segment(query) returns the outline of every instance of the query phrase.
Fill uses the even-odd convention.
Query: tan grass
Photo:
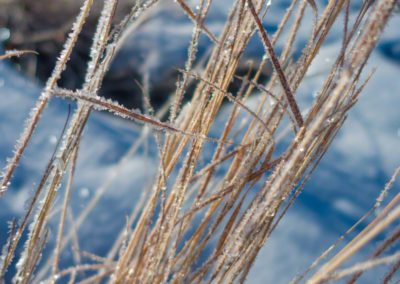
[[[274,35],[268,34],[261,22],[270,7],[265,1],[238,0],[234,2],[221,34],[217,37],[210,32],[205,23],[212,0],[200,0],[198,10],[194,11],[181,0],[176,2],[195,24],[187,61],[169,105],[170,114],[168,122],[159,121],[162,114],[154,114],[147,96],[147,86],[142,87],[150,114],[143,114],[125,108],[114,102],[98,97],[97,93],[110,64],[129,33],[135,32],[143,18],[152,21],[147,12],[159,5],[157,0],[137,1],[116,29],[112,29],[112,21],[118,4],[117,0],[106,0],[100,16],[91,51],[91,57],[82,89],[75,91],[58,88],[56,84],[68,60],[92,4],[92,0],[85,0],[54,70],[28,119],[27,127],[18,140],[14,156],[5,169],[1,184],[0,198],[7,188],[13,173],[32,135],[45,107],[53,96],[69,97],[78,101],[78,107],[74,112],[58,148],[49,163],[27,213],[20,224],[13,223],[10,240],[6,246],[1,275],[3,277],[15,254],[16,248],[33,215],[23,253],[18,256],[17,272],[14,278],[15,283],[51,282],[68,277],[70,283],[75,282],[78,271],[93,270],[97,272],[82,283],[98,283],[103,278],[112,283],[198,283],[202,282],[221,283],[244,282],[257,255],[294,201],[318,164],[346,119],[347,113],[356,102],[369,77],[362,82],[360,75],[396,4],[395,0],[364,1],[355,23],[350,23],[348,15],[349,0],[332,0],[319,12],[313,0],[293,0]],[[60,268],[58,262],[67,243],[73,240],[76,232],[118,173],[118,169],[125,166],[127,161],[149,134],[154,134],[158,145],[159,155],[158,173],[151,188],[144,188],[141,200],[136,204],[108,255],[103,258],[79,251],[96,264],[81,264],[68,268]],[[70,232],[64,232],[75,166],[83,131],[89,116],[94,109],[106,110],[144,124],[142,134],[119,164],[116,171],[98,191],[83,213],[71,222],[75,225]],[[371,259],[347,269],[339,270],[344,262],[400,217],[399,201],[400,197],[396,196],[364,230],[310,276],[306,275],[331,251],[332,246],[302,275],[293,282],[322,283],[353,274],[353,282],[366,270],[379,265],[399,261],[399,252],[381,259],[376,258],[389,246],[384,244]],[[342,47],[331,70],[308,112],[301,112],[295,96],[298,88],[335,22],[342,12],[345,16],[345,28]],[[70,168],[54,253],[36,270],[41,252],[48,236],[48,222],[57,191],[68,167]],[[265,48],[265,53],[254,77],[237,77],[235,73],[250,38],[258,35]],[[291,57],[296,35],[305,18],[305,11],[310,8],[314,14],[312,31],[301,56],[296,60]],[[213,41],[213,50],[200,74],[194,71],[198,40],[203,32]],[[285,115],[289,118],[294,137],[287,149],[278,157],[273,157],[282,134],[277,127],[286,125]],[[229,98],[232,106],[218,137],[209,137],[210,130],[219,114],[224,98]],[[271,61],[274,71],[267,85],[258,84],[258,80],[264,65]],[[212,158],[206,165],[201,165],[202,151],[208,143],[217,143]],[[279,58],[273,47],[287,29],[286,44]],[[189,104],[182,103],[191,79],[197,83]],[[242,86],[235,95],[227,91],[234,77],[242,80]],[[248,106],[247,100],[252,93],[259,93],[260,100],[255,110]],[[398,170],[370,213],[377,208],[399,172]],[[202,252],[211,245],[213,250],[206,260],[198,265]],[[229,163],[223,176],[215,174],[218,166]],[[400,234],[394,233],[386,244],[395,242]],[[400,266],[396,264],[386,278],[386,282]],[[245,123],[246,130],[236,133],[240,123]],[[253,194],[248,194],[255,186],[258,190]],[[194,225],[194,221],[199,215],[202,219]],[[182,166],[177,168],[178,161],[183,161]]]

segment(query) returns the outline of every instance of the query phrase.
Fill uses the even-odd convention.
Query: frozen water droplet
[[[327,121],[328,124],[330,124],[334,122],[334,118],[328,118]]]
[[[54,191],[58,191],[58,189],[63,185],[61,184],[60,184],[54,188]]]
[[[60,158],[56,158],[54,161],[54,164],[57,169],[61,172],[63,172],[65,167],[65,165],[64,161]]]

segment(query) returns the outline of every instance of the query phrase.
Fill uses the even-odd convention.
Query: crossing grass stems
[[[396,5],[394,0],[363,1],[354,21],[349,20],[350,0],[333,0],[321,8],[312,0],[292,0],[273,35],[268,33],[261,24],[273,3],[262,0],[234,0],[224,27],[217,37],[208,28],[205,20],[212,6],[211,0],[199,0],[196,11],[180,0],[174,3],[193,21],[193,31],[186,64],[167,105],[156,112],[152,108],[145,83],[142,88],[149,114],[143,114],[96,96],[106,72],[128,35],[136,31],[144,19],[151,21],[151,10],[165,7],[160,0],[134,1],[130,12],[118,25],[111,25],[118,4],[118,0],[105,0],[94,37],[84,84],[80,90],[59,89],[57,85],[93,4],[93,0],[85,0],[72,28],[54,69],[26,122],[26,127],[16,144],[16,148],[2,175],[0,197],[7,198],[4,194],[12,181],[12,176],[31,138],[45,108],[54,97],[68,97],[77,101],[77,107],[66,124],[59,142],[22,220],[11,222],[9,241],[4,245],[1,261],[1,276],[2,280],[13,260],[17,257],[14,283],[40,282],[52,283],[64,278],[74,284],[81,271],[95,271],[89,276],[79,280],[83,283],[98,283],[105,279],[112,283],[221,283],[244,282],[258,254],[299,194],[326,152],[372,74],[363,80],[361,74]],[[141,144],[152,134],[158,146],[158,170],[151,187],[143,189],[141,197],[126,220],[126,224],[106,255],[101,257],[77,249],[76,254],[89,258],[90,263],[59,268],[59,259],[79,228],[120,171],[134,155]],[[384,283],[388,283],[400,266],[400,256],[398,252],[388,256],[380,257],[400,236],[399,229],[391,226],[400,215],[400,194],[396,195],[359,234],[348,242],[345,247],[331,255],[336,245],[378,208],[399,173],[398,168],[372,208],[302,274],[296,276],[291,282],[324,283],[349,276],[348,282],[353,283],[367,270],[383,264],[392,266],[382,278]],[[93,110],[105,110],[142,124],[143,131],[84,210],[75,220],[68,219],[68,205],[73,184],[79,148],[86,122]],[[300,112],[295,93],[333,26],[343,14],[345,20],[341,50],[309,110]],[[251,37],[259,37],[265,48],[265,54],[254,67],[256,73],[239,78],[235,73]],[[344,269],[342,265],[385,229],[389,236],[369,259]],[[297,33],[306,19],[306,9],[311,9],[314,25],[300,57],[292,58]],[[49,236],[48,224],[50,216],[60,218],[54,253],[45,259],[39,258]],[[226,97],[232,105],[218,137],[210,137],[210,131]],[[212,50],[205,63],[196,61],[199,38],[203,34],[212,41]],[[60,183],[65,178],[67,183],[59,215],[51,213]],[[293,139],[282,153],[277,156],[277,146],[285,134],[278,127],[284,125],[293,135]],[[274,71],[267,84],[258,83],[264,65],[272,63]],[[211,160],[206,164],[200,162],[207,143],[216,143]],[[241,88],[233,94],[227,90],[234,78],[242,80]],[[16,256],[16,249],[25,230],[28,234],[21,253]],[[248,106],[248,97],[258,93],[258,103],[255,109]],[[276,53],[276,42],[283,36],[285,44],[280,54]],[[11,51],[0,59],[23,54],[28,51]],[[205,260],[201,259],[203,252],[211,247],[211,252]],[[188,85],[195,82],[195,89],[188,95]],[[73,222],[74,229],[66,230],[68,221]],[[183,97],[191,95],[189,103],[183,104]],[[216,172],[222,164],[226,170],[221,174]],[[169,112],[168,121],[159,121]]]

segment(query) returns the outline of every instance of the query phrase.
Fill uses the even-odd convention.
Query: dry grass
[[[113,28],[112,23],[118,1],[106,0],[95,33],[84,84],[81,90],[75,91],[57,88],[57,84],[94,1],[85,0],[54,70],[28,119],[26,128],[17,142],[15,154],[6,167],[1,183],[0,198],[7,189],[14,171],[33,134],[45,107],[54,96],[69,97],[77,100],[78,107],[72,116],[57,150],[50,160],[26,215],[18,225],[14,222],[11,229],[9,242],[5,245],[1,276],[4,276],[24,231],[29,230],[22,254],[18,256],[17,272],[14,276],[15,283],[66,281],[75,282],[78,271],[93,270],[97,272],[81,283],[99,283],[103,278],[113,283],[193,283],[204,282],[221,283],[244,282],[258,253],[302,189],[346,119],[347,112],[356,102],[367,80],[361,81],[360,75],[396,4],[394,0],[364,1],[354,22],[348,21],[349,0],[332,0],[319,12],[313,0],[293,0],[277,30],[271,37],[261,24],[262,16],[268,15],[269,5],[264,1],[236,0],[218,39],[207,29],[205,22],[212,0],[200,0],[198,10],[192,11],[182,0],[176,2],[194,22],[194,29],[185,67],[178,82],[176,91],[170,100],[168,122],[161,122],[158,118],[165,109],[155,114],[143,89],[149,110],[148,115],[127,109],[114,102],[97,97],[97,93],[110,64],[129,33],[141,27],[135,23],[143,20],[159,1],[138,1],[121,23]],[[79,146],[86,123],[93,109],[107,110],[117,115],[150,126],[158,144],[159,156],[158,172],[151,189],[145,192],[108,254],[104,258],[80,252],[97,264],[81,264],[59,270],[58,261],[67,243],[73,239],[74,232],[64,232],[70,191],[72,186]],[[362,272],[382,264],[395,263],[384,280],[388,282],[400,265],[400,256],[398,252],[390,256],[378,258],[400,235],[397,229],[370,259],[351,268],[340,270],[342,264],[400,216],[399,195],[397,195],[360,234],[310,275],[305,273],[292,282],[322,283],[350,275],[355,282]],[[333,25],[341,13],[346,16],[342,47],[331,70],[308,112],[301,112],[295,97],[296,91]],[[241,57],[252,36],[258,36],[264,45],[265,53],[254,77],[241,78],[242,86],[235,95],[227,91],[233,79]],[[48,234],[47,224],[60,182],[64,179],[69,166],[68,183],[62,207],[56,248],[52,256],[44,260],[39,271],[35,271]],[[305,15],[305,9],[312,9],[314,26],[301,56],[296,60],[291,57],[296,35]],[[198,75],[194,70],[197,45],[202,32],[214,42],[213,51]],[[225,98],[230,100],[232,107],[218,138],[208,136]],[[293,139],[283,153],[276,157],[276,150],[285,116],[289,118]],[[75,221],[75,226],[79,227],[114,177],[111,177],[97,193],[85,210]],[[257,84],[263,65],[272,62],[274,73],[266,86]],[[206,166],[201,165],[202,150],[209,141],[217,144],[210,162]],[[120,162],[119,167],[124,167],[127,158],[134,153],[149,133],[144,131],[128,153]],[[247,98],[254,92],[260,93],[260,100],[255,111],[246,105]],[[196,87],[189,104],[181,105],[191,80],[196,81]],[[283,51],[278,55],[273,48],[284,30],[288,31]],[[246,128],[237,135],[240,112],[248,114]],[[370,213],[377,208],[399,171],[393,177]],[[198,262],[204,250],[210,246],[214,249],[205,261]],[[221,163],[228,167],[223,176],[215,174]],[[331,248],[312,265],[307,273],[326,256]],[[200,216],[202,220],[193,226],[194,219]],[[248,194],[256,185],[258,189],[255,194]],[[183,161],[182,166],[177,168],[178,161]]]

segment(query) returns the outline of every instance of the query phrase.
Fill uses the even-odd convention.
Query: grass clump
[[[80,279],[84,283],[100,282],[105,279],[113,283],[193,283],[204,282],[221,283],[244,282],[259,252],[288,210],[323,157],[370,77],[362,82],[361,75],[365,65],[396,5],[394,0],[363,1],[354,21],[349,20],[349,1],[333,0],[320,9],[314,1],[292,1],[273,36],[262,26],[262,18],[267,16],[272,3],[264,1],[240,0],[234,1],[224,27],[216,37],[207,27],[206,21],[212,0],[200,0],[195,11],[182,0],[175,1],[193,22],[194,28],[185,67],[176,83],[176,89],[167,107],[155,113],[143,86],[143,93],[149,114],[132,110],[97,95],[109,66],[128,35],[141,26],[135,24],[148,16],[147,12],[161,4],[156,0],[134,2],[130,11],[118,24],[112,24],[118,1],[106,0],[95,31],[87,70],[82,88],[78,90],[59,88],[57,83],[68,61],[93,4],[93,0],[85,0],[53,71],[27,121],[27,126],[17,142],[15,154],[6,167],[2,178],[0,196],[6,191],[12,176],[46,106],[53,97],[68,97],[77,100],[77,107],[66,126],[63,136],[45,171],[26,214],[19,223],[12,223],[9,242],[4,247],[1,277],[5,275],[24,231],[29,231],[22,254],[18,255],[17,272],[13,277],[16,284],[34,281],[56,282],[69,277],[70,284],[76,281],[80,271],[92,270],[96,272],[85,279]],[[74,174],[82,134],[91,112],[96,109],[105,110],[151,127],[158,147],[159,164],[152,188],[148,190],[116,240],[104,258],[81,252],[96,262],[59,268],[59,258],[72,236],[64,230]],[[381,246],[370,260],[345,270],[339,270],[342,264],[398,218],[400,211],[397,195],[360,234],[310,276],[305,274],[292,281],[297,282],[307,279],[307,283],[325,283],[351,274],[354,282],[364,271],[384,263],[396,263],[383,281],[389,281],[399,266],[399,253],[379,259],[380,254],[399,237],[397,231]],[[330,31],[341,15],[345,18],[342,46],[330,71],[308,111],[301,111],[296,98],[296,92]],[[48,224],[59,186],[67,173],[68,176],[54,252],[36,271],[48,234]],[[237,76],[236,71],[251,37],[258,37],[266,50],[253,76]],[[296,36],[305,18],[307,8],[312,12],[313,24],[309,39],[298,58],[292,57]],[[226,98],[233,104],[217,137],[210,137],[210,131]],[[197,66],[196,56],[199,39],[204,34],[213,44],[212,51],[203,65]],[[260,84],[258,80],[265,64],[271,64],[274,70],[267,84]],[[286,127],[294,137],[283,151],[276,151]],[[103,190],[99,192],[75,223],[78,227],[93,208]],[[205,166],[201,162],[207,143],[214,143],[212,158]],[[248,106],[248,97],[259,92],[259,100],[255,109]],[[228,91],[233,79],[241,80],[241,87],[235,94]],[[192,81],[196,86],[188,104],[182,104]],[[279,55],[276,51],[275,44],[284,36],[285,45]],[[309,273],[325,256],[331,248],[310,266]],[[170,111],[167,121],[159,120],[166,108]],[[368,214],[376,208],[393,181],[390,182],[375,206]],[[216,172],[222,165],[227,168],[222,175]],[[211,247],[211,252],[204,261],[203,254]]]

